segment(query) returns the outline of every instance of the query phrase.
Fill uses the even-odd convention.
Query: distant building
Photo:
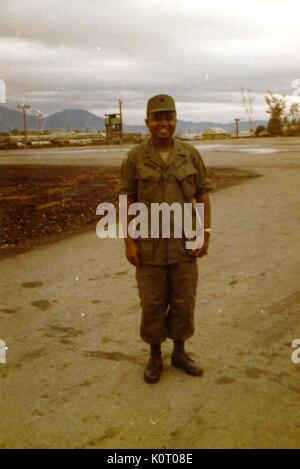
[[[225,130],[221,128],[209,128],[205,130],[201,133],[202,139],[210,139],[217,140],[221,139],[228,138],[230,137],[230,133]]]
[[[179,139],[184,140],[194,140],[196,135],[196,133],[184,132],[180,132],[182,133],[177,133],[176,135]]]

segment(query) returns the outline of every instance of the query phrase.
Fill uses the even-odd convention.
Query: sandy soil
[[[162,448],[243,447],[300,447],[300,426],[298,416],[300,365],[291,362],[291,340],[300,337],[299,314],[299,216],[300,140],[277,140],[266,142],[275,152],[254,152],[242,141],[244,148],[203,151],[205,162],[214,167],[239,168],[261,176],[212,194],[214,231],[208,256],[199,261],[200,273],[196,314],[196,332],[187,347],[203,364],[205,372],[202,378],[193,378],[170,366],[171,342],[166,342],[163,347],[165,368],[160,382],[154,386],[144,384],[142,374],[148,351],[138,335],[140,311],[133,268],[125,261],[122,240],[99,240],[94,232],[80,234],[1,260],[0,338],[7,344],[7,364],[0,364],[1,403],[0,414],[0,447]],[[255,141],[256,148],[264,150],[265,141]],[[14,155],[4,157],[16,164]]]

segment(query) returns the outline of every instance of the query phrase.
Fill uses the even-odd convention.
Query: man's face
[[[165,140],[171,138],[175,131],[176,125],[176,113],[172,111],[164,111],[158,112],[150,113],[145,121],[148,128],[153,138],[158,139]]]

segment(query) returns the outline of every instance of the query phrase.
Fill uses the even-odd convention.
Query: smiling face
[[[148,128],[154,141],[160,141],[161,143],[173,140],[172,139],[172,135],[174,134],[176,126],[176,113],[173,111],[161,111],[157,112],[149,113],[147,118],[145,121]]]

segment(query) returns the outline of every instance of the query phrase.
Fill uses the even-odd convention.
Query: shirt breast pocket
[[[155,195],[159,186],[159,183],[161,176],[160,170],[157,167],[144,167],[139,169],[138,176],[138,201],[143,202],[153,202],[155,199]]]
[[[195,168],[192,163],[188,162],[176,168],[173,168],[173,173],[177,179],[180,185],[185,199],[187,200],[191,200],[194,198],[196,191],[196,180],[195,175],[196,177],[197,172]]]

